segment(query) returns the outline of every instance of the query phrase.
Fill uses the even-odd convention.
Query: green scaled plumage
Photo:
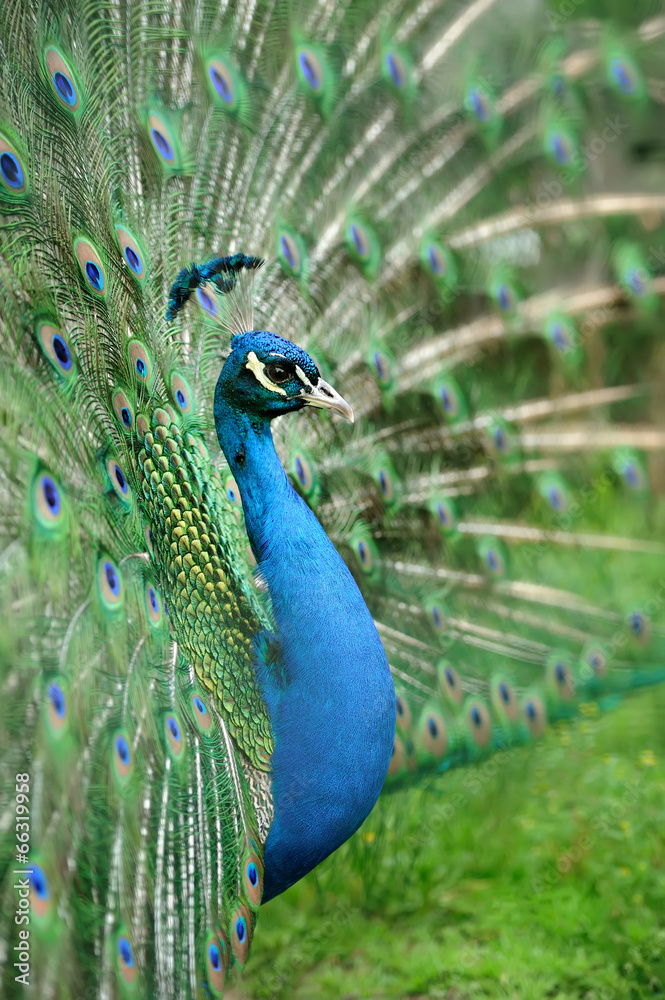
[[[14,871],[30,858],[31,986],[38,996],[220,997],[231,967],[245,965],[261,896],[264,845],[273,814],[270,767],[274,735],[253,671],[257,635],[272,657],[270,602],[247,542],[238,488],[217,448],[212,409],[214,385],[234,331],[271,329],[301,344],[355,408],[354,429],[321,414],[275,423],[276,446],[292,481],[351,567],[377,624],[398,688],[398,727],[387,785],[392,789],[537,738],[548,721],[568,718],[591,699],[604,704],[661,678],[665,660],[663,350],[665,199],[657,166],[663,125],[663,20],[652,11],[593,3],[566,17],[545,3],[478,0],[466,3],[252,4],[8,0],[0,24],[0,428],[0,741],[2,760],[0,858],[3,997],[21,995],[9,959],[18,940]],[[230,298],[202,285],[172,323],[164,321],[171,282],[190,262],[244,251],[268,262]]]

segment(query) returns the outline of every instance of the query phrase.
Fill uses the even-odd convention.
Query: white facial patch
[[[279,394],[286,397],[287,395],[285,390],[271,381],[265,373],[265,365],[260,361],[252,350],[248,355],[246,366],[254,375],[259,383],[263,385],[268,390]]]
[[[298,377],[304,385],[310,389],[310,390],[314,388],[313,383],[309,379],[305,372],[296,364],[295,370]]]

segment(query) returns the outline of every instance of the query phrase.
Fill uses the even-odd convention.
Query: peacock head
[[[254,331],[233,337],[232,350],[221,371],[215,391],[215,411],[223,403],[260,420],[269,421],[279,415],[311,406],[331,410],[340,414],[350,421],[354,420],[352,408],[321,376],[315,364],[306,352],[286,339],[265,331]]]

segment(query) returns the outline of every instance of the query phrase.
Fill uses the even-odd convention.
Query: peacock
[[[0,320],[0,535],[1,957],[4,996],[214,998],[247,960],[260,906],[298,880],[357,831],[381,794],[527,743],[589,701],[604,706],[665,678],[663,295],[665,288],[663,159],[665,15],[658,5],[606,0],[362,0],[3,0],[0,16]]]

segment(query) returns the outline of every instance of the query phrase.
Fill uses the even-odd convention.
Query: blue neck
[[[395,694],[386,657],[369,612],[350,573],[311,511],[293,489],[275,452],[269,423],[251,419],[216,397],[215,420],[220,444],[236,479],[242,498],[248,535],[270,593],[279,646],[278,664],[258,664],[258,677],[271,718],[275,742],[272,764],[273,821],[265,849],[264,902],[285,890],[344,842],[359,826],[376,802],[388,769],[395,728]]]

